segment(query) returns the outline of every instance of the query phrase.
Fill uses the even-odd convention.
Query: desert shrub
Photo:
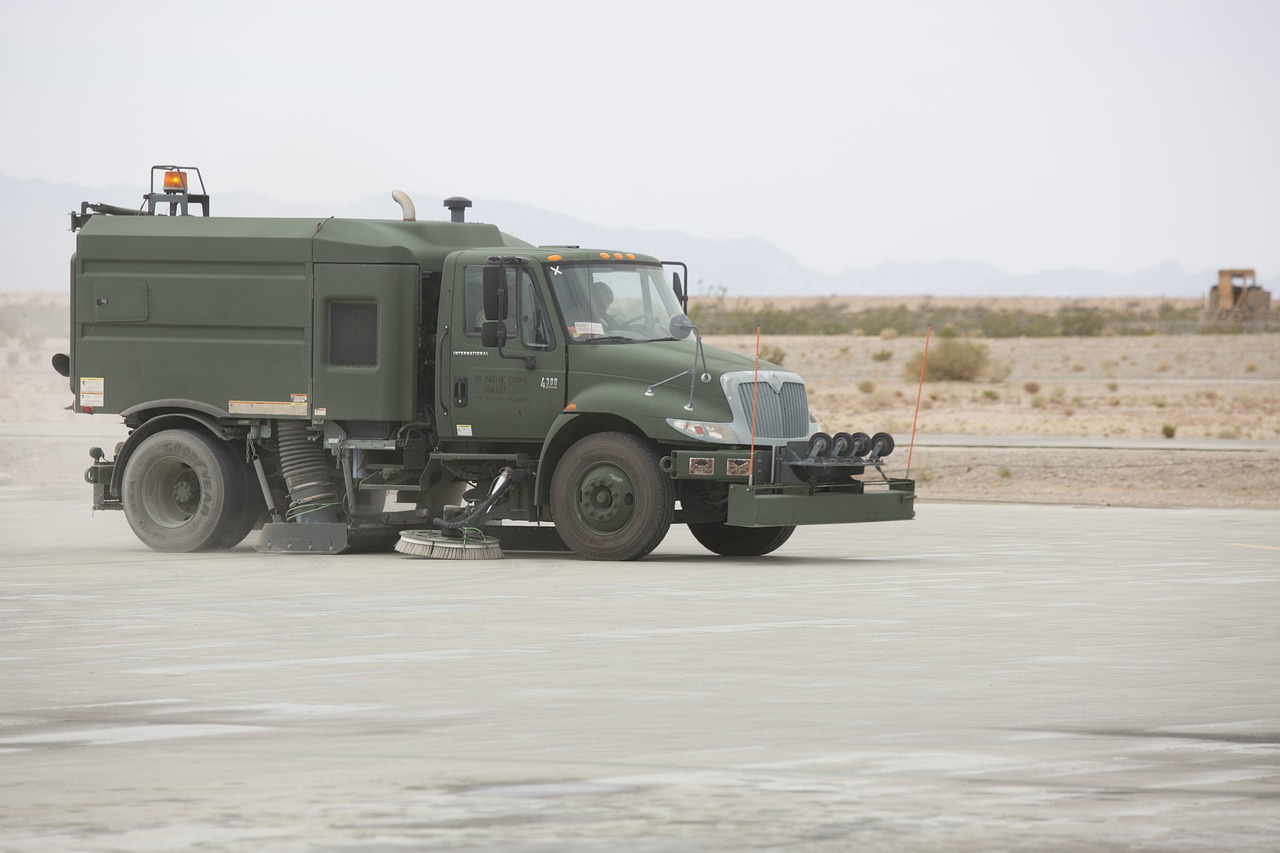
[[[786,356],[786,352],[782,348],[772,345],[766,345],[761,348],[760,355],[761,359],[780,366],[782,365]]]
[[[857,384],[857,388],[864,394],[869,394],[875,390],[875,383],[870,380],[862,380]]]
[[[872,354],[871,359],[876,362],[886,362],[892,359],[893,354],[891,350],[887,349],[881,349]]]
[[[932,347],[925,365],[925,379],[931,381],[976,381],[988,366],[989,349],[983,344],[960,339],[949,338],[940,340]],[[904,368],[903,375],[907,380],[916,380],[919,376],[924,353],[922,349]]]
[[[847,306],[822,300],[812,304],[785,309],[767,301],[755,309],[732,307],[722,298],[690,304],[693,319],[704,334],[752,334],[758,323],[768,334],[783,335],[831,335],[848,333],[852,325]]]
[[[972,313],[972,322],[977,330],[985,337],[999,338],[1018,337],[1046,337],[1058,335],[1058,324],[1055,318],[1046,314],[1037,314],[1006,309],[993,310],[985,308],[975,308]]]
[[[1059,321],[1062,335],[1072,337],[1079,336],[1090,337],[1100,335],[1106,326],[1107,318],[1097,308],[1084,308],[1076,306],[1066,306],[1059,310]]]
[[[999,400],[999,393],[992,389],[987,389],[982,392],[982,396],[985,400],[994,401]]]
[[[1175,437],[1177,426],[1167,423],[1162,426],[1161,433],[1165,439],[1171,439]]]
[[[1241,327],[1223,326],[1196,328],[1200,306],[1192,301],[1183,308],[1166,302],[1155,308],[1136,305],[1125,308],[1088,306],[1073,301],[1055,309],[1036,311],[995,306],[1003,303],[967,305],[942,305],[926,301],[916,306],[886,306],[854,310],[845,302],[829,299],[783,308],[772,302],[757,303],[754,308],[740,307],[726,298],[726,288],[717,288],[690,302],[691,315],[705,334],[749,334],[759,322],[770,334],[836,334],[879,335],[887,329],[902,335],[922,336],[930,325],[939,337],[980,337],[991,338],[1121,335],[1148,335],[1161,332],[1240,334]]]
[[[1012,470],[1006,466],[1002,466],[998,469],[997,473],[1000,478],[1005,479],[1012,477]]]
[[[1034,395],[1040,391],[1041,387],[1039,383],[1035,381],[1028,381],[1023,384],[1023,389],[1026,393]]]

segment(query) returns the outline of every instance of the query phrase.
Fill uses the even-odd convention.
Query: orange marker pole
[[[912,431],[907,463],[906,478],[909,480],[914,442],[918,421],[918,417],[925,374],[925,368],[931,334],[931,324],[927,326],[925,343],[923,352],[919,384]]]
[[[754,461],[756,424],[758,397],[758,379],[760,352],[761,325],[757,324],[756,332],[755,363],[753,382],[753,398],[751,428],[751,450],[749,466],[749,487],[754,487]]]

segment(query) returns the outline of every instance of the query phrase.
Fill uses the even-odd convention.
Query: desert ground
[[[824,429],[893,433],[898,446],[885,472],[915,477],[920,500],[1055,503],[1165,507],[1225,507],[1280,509],[1280,334],[1212,334],[986,339],[991,375],[974,382],[928,382],[922,386],[903,374],[925,346],[923,336],[862,335],[779,336],[762,329],[761,347],[808,380],[811,408]],[[0,294],[0,487],[79,483],[92,443],[108,448],[125,435],[115,417],[72,414],[67,381],[51,370],[49,356],[66,349],[67,299],[64,294]],[[757,348],[754,335],[711,335],[709,343],[750,355]],[[1053,311],[1062,300],[1017,300],[1020,309]],[[888,297],[866,299],[866,305],[888,304]]]

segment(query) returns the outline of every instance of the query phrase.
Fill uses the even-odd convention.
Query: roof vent
[[[450,210],[451,216],[451,222],[458,223],[465,222],[465,209],[472,207],[472,201],[463,197],[452,197],[444,200],[443,205]]]

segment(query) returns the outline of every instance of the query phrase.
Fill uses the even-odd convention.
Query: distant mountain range
[[[467,218],[497,224],[504,231],[536,244],[568,244],[634,250],[689,264],[692,294],[724,292],[728,296],[805,295],[1072,296],[1201,297],[1216,280],[1216,271],[1188,272],[1172,261],[1130,274],[1075,268],[1014,275],[982,262],[891,263],[833,274],[816,272],[763,238],[721,240],[700,238],[679,232],[605,227],[524,204],[477,199]],[[54,291],[67,287],[68,261],[75,248],[67,214],[85,201],[131,206],[142,201],[140,187],[82,187],[0,176],[0,291]],[[329,216],[398,219],[400,213],[387,192],[343,206],[280,202],[260,195],[241,193],[216,194],[210,202],[213,216]],[[448,218],[440,196],[411,191],[420,219]]]

